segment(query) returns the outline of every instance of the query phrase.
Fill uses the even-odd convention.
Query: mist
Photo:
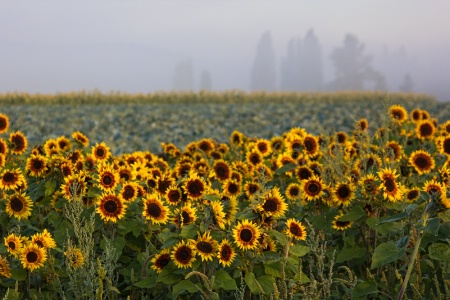
[[[133,93],[145,93],[161,91],[206,89],[217,91],[236,89],[247,91],[260,90],[328,91],[351,89],[402,91],[432,94],[440,101],[450,101],[450,22],[448,16],[450,1],[423,2],[414,0],[404,1],[316,1],[205,1],[201,0],[181,1],[24,1],[0,1],[0,93],[13,92],[46,93],[66,92],[83,90],[118,91]],[[358,49],[358,54],[349,55],[351,47]]]

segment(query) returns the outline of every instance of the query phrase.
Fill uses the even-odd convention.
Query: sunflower
[[[14,154],[20,155],[24,153],[25,152],[28,145],[28,142],[24,134],[19,131],[16,132],[12,133],[11,133],[9,138],[11,147],[11,153]]]
[[[403,147],[396,141],[388,141],[385,145],[386,160],[389,161],[399,161],[402,157],[404,152],[403,151]]]
[[[266,139],[258,139],[255,143],[255,147],[261,154],[264,157],[269,156],[267,155],[271,154],[272,150],[270,141]]]
[[[4,238],[4,243],[9,253],[15,256],[16,258],[20,254],[21,250],[24,245],[24,240],[20,235],[16,235],[12,233],[8,235],[8,236]]]
[[[0,154],[6,155],[8,151],[8,146],[6,142],[6,141],[1,138],[0,139]]]
[[[209,176],[214,176],[215,178],[221,182],[223,182],[231,178],[231,167],[225,160],[221,159],[215,161],[211,171],[211,175]]]
[[[202,198],[205,194],[207,190],[207,186],[204,180],[201,178],[196,174],[192,172],[191,172],[189,176],[185,181],[183,187],[189,199],[196,200]]]
[[[58,144],[60,150],[64,152],[67,151],[69,151],[72,147],[71,142],[68,138],[64,136],[61,136],[56,139],[56,143]]]
[[[414,187],[409,189],[408,189],[406,193],[406,200],[409,204],[410,203],[414,202],[419,199],[420,194],[420,190],[418,188]]]
[[[284,141],[282,137],[278,136],[275,136],[271,138],[270,143],[271,148],[273,152],[281,152],[283,148],[284,144]]]
[[[72,138],[77,142],[83,146],[86,147],[90,146],[89,145],[89,138],[85,135],[79,131],[76,131],[72,133]]]
[[[424,186],[422,190],[426,192],[431,196],[435,194],[444,195],[445,191],[445,187],[434,179],[430,179],[424,183]]]
[[[186,203],[181,209],[175,209],[174,214],[174,223],[179,226],[182,227],[193,223],[196,221],[197,217],[196,212],[197,214],[197,210],[194,206],[193,208],[190,203]]]
[[[143,212],[143,217],[148,220],[152,220],[152,224],[163,224],[167,223],[169,216],[169,209],[163,203],[156,194],[152,194],[146,196],[143,200],[144,205]]]
[[[424,150],[417,150],[413,152],[412,152],[409,159],[409,162],[414,168],[418,173],[420,175],[429,173],[434,169],[435,165],[435,161],[433,157],[427,152]]]
[[[7,132],[9,125],[9,119],[7,115],[1,114],[0,115],[0,134]]]
[[[25,171],[26,169],[27,173],[28,171],[30,176],[37,177],[43,176],[46,173],[47,169],[47,158],[41,155],[29,155],[31,156],[27,158]]]
[[[13,216],[19,220],[29,218],[27,217],[31,216],[31,212],[33,205],[31,198],[24,193],[20,194],[21,193],[15,193],[11,195],[8,198],[5,211],[9,216]]]
[[[71,161],[70,160],[66,160],[60,165],[60,169],[63,176],[63,177],[67,177],[74,174],[73,167],[73,165]]]
[[[165,198],[167,203],[168,203],[171,205],[177,205],[182,199],[182,192],[180,188],[175,184],[173,185],[171,185],[166,191]]]
[[[308,166],[298,166],[294,171],[294,173],[296,176],[299,182],[300,182],[303,180],[308,179],[315,174],[314,173]]]
[[[427,139],[431,139],[435,133],[436,129],[434,123],[430,120],[428,118],[417,123],[415,130],[417,137],[422,140]]]
[[[224,219],[225,223],[229,225],[234,221],[236,214],[238,211],[238,201],[236,196],[231,196],[226,200],[222,200],[223,207],[224,209],[223,210],[225,214],[225,218]]]
[[[45,249],[42,248],[35,244],[30,243],[32,244],[24,245],[23,247],[20,254],[20,260],[24,268],[29,270],[32,271],[39,268],[43,266],[47,259],[47,255]]]
[[[111,156],[111,151],[109,147],[103,142],[102,141],[99,145],[98,143],[94,146],[92,146],[92,155],[94,158],[96,162],[104,162],[108,160]]]
[[[263,158],[261,154],[258,150],[254,149],[252,150],[247,152],[246,156],[246,160],[249,165],[250,166],[254,167],[258,166],[263,163]]]
[[[444,154],[448,157],[450,157],[450,135],[446,135],[435,139],[436,143],[439,153]]]
[[[320,150],[319,141],[318,143],[318,138],[310,134],[308,134],[304,137],[303,142],[303,147],[304,147],[303,151],[307,156],[311,158],[314,157],[319,154]]]
[[[161,196],[165,196],[166,192],[171,185],[175,184],[175,179],[168,173],[164,173],[164,174],[156,179],[156,190]]]
[[[203,262],[204,261],[208,261],[208,260],[212,261],[218,248],[218,242],[211,237],[209,231],[205,231],[203,235],[199,235],[197,239],[198,240],[191,240],[190,242],[194,247],[196,250],[197,254],[199,254]]]
[[[164,249],[155,255],[155,257],[153,257],[151,261],[153,265],[150,267],[158,273],[161,273],[166,266],[170,263],[171,259],[171,254],[170,256],[171,249],[169,248],[165,249]]]
[[[312,201],[319,200],[323,195],[324,184],[323,179],[316,175],[313,175],[307,179],[305,179],[300,182],[301,188],[301,196],[304,201]]]
[[[401,200],[403,196],[403,190],[396,181],[398,174],[396,174],[396,169],[392,170],[388,167],[383,169],[382,169],[377,173],[379,177],[381,180],[381,186],[384,191],[383,194],[385,199],[387,198],[388,200],[392,202],[396,202]]]
[[[64,254],[66,257],[66,261],[71,267],[72,268],[76,269],[80,267],[84,264],[84,256],[80,249],[75,246],[71,246],[73,247],[68,247]]]
[[[234,240],[238,247],[243,250],[250,250],[255,249],[259,244],[259,238],[261,234],[260,228],[255,224],[251,221],[245,219],[236,225],[232,231]]]
[[[123,166],[119,168],[117,172],[119,175],[120,179],[122,182],[126,182],[131,181],[132,177],[132,173],[128,166]]]
[[[11,277],[11,268],[6,258],[3,258],[3,256],[0,256],[0,275],[4,277],[9,278]],[[1,114],[0,116],[0,126],[1,124]]]
[[[97,206],[96,210],[100,215],[101,219],[105,221],[103,222],[111,221],[115,223],[119,219],[120,219],[125,215],[126,205],[121,197],[111,193],[104,193],[97,199]]]
[[[226,221],[226,215],[224,211],[224,207],[221,201],[215,200],[217,201],[211,201],[210,205],[212,213],[213,219],[214,224],[219,226],[221,229],[225,229]]]
[[[5,154],[0,153],[0,169],[3,169],[5,166],[6,162],[6,158]]]
[[[360,159],[359,159],[357,164],[359,169],[367,171],[372,168],[377,169],[381,167],[382,163],[381,159],[378,155],[370,153],[365,155]]]
[[[60,153],[60,149],[58,144],[55,139],[50,139],[46,140],[43,147],[45,155],[48,157],[51,157],[52,155],[56,155]]]
[[[217,256],[219,260],[219,263],[224,267],[230,266],[233,262],[237,254],[236,253],[233,247],[230,242],[226,239],[223,239],[219,245],[218,247]]]
[[[223,190],[225,195],[230,196],[234,196],[238,197],[241,193],[241,184],[237,181],[233,179],[229,179],[223,183]]]
[[[293,182],[286,187],[285,194],[287,196],[285,197],[291,201],[294,201],[300,199],[301,193],[301,185],[297,183]]]
[[[392,105],[389,109],[389,114],[392,120],[401,123],[405,122],[408,118],[408,114],[406,110],[403,106],[399,105]]]
[[[230,137],[230,141],[231,145],[235,146],[239,146],[244,142],[244,138],[245,138],[244,134],[236,130],[234,131],[233,131]]]
[[[52,236],[51,235],[47,230],[46,228],[42,233],[37,233],[32,236],[31,237],[31,243],[35,244],[42,248],[47,249],[51,249],[56,248],[56,243]]]
[[[260,190],[260,186],[257,182],[253,181],[248,181],[244,186],[245,195],[249,198],[251,198]]]
[[[124,183],[120,191],[120,195],[125,202],[131,202],[135,200],[137,198],[138,194],[138,188],[136,183],[129,182],[129,183]]]
[[[98,179],[98,187],[104,191],[113,191],[116,187],[118,184],[120,180],[119,174],[114,170],[112,166],[106,165],[102,165],[99,170]]]
[[[294,220],[296,219],[291,218],[286,221],[286,232],[288,236],[297,240],[306,240],[306,239],[307,234],[305,226],[299,221]]]
[[[192,263],[196,261],[196,256],[195,258],[196,252],[195,248],[192,244],[188,243],[185,243],[185,241],[182,241],[176,245],[175,246],[171,253],[170,257],[175,264],[178,268],[185,268],[192,267]]]
[[[25,183],[25,178],[19,168],[15,168],[17,169],[4,169],[2,173],[0,175],[0,189],[7,190],[13,190],[18,188]]]
[[[378,180],[374,174],[370,173],[365,175],[359,179],[358,184],[361,188],[361,194],[367,197],[378,195],[379,191],[379,184]]]
[[[70,201],[72,201],[72,199],[82,199],[86,192],[87,187],[86,184],[85,178],[86,177],[81,174],[77,174],[73,175],[70,175],[64,178],[64,184],[61,185],[61,189],[65,198]]]
[[[279,188],[275,186],[271,189],[266,191],[262,196],[262,204],[258,205],[258,210],[262,212],[262,214],[266,216],[270,216],[276,218],[280,217],[284,215],[287,209],[287,205],[283,197],[280,192]]]
[[[344,215],[342,213],[334,217],[334,219],[332,222],[332,228],[339,231],[343,231],[351,227],[353,223],[352,221],[342,221],[338,220]]]
[[[450,120],[448,120],[441,125],[440,126],[441,130],[443,135],[448,135],[450,132]]]
[[[344,182],[340,182],[334,185],[333,191],[334,201],[335,201],[337,205],[348,206],[352,201],[355,197],[355,186],[351,183]]]
[[[412,122],[416,123],[420,121],[421,119],[422,121],[422,112],[421,110],[416,108],[417,109],[413,109],[410,113],[410,118],[412,121]]]

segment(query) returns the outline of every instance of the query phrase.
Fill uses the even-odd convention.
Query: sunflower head
[[[192,263],[196,261],[196,251],[194,246],[190,243],[186,243],[185,241],[181,241],[181,242],[174,246],[170,257],[177,267],[180,268],[186,269],[187,268],[192,267]]]
[[[171,249],[169,248],[162,250],[152,258],[151,262],[153,264],[151,268],[157,272],[157,273],[161,273],[166,266],[170,263],[171,259],[171,253],[170,255]]]
[[[291,218],[286,221],[286,232],[288,236],[297,240],[305,240],[307,236],[307,234],[305,226],[300,222],[292,218]]]
[[[255,249],[259,244],[259,238],[261,234],[260,228],[255,224],[251,221],[245,219],[240,222],[234,227],[233,231],[233,237],[236,244],[240,249],[245,250],[250,250]]]
[[[9,128],[9,119],[7,115],[1,114],[0,115],[0,134],[7,132],[8,128]]]
[[[410,156],[409,161],[410,165],[412,165],[415,170],[420,175],[429,173],[434,169],[435,165],[435,161],[433,157],[427,151],[423,150],[417,150],[413,152],[412,152]]]
[[[9,253],[17,257],[20,253],[22,249],[22,248],[25,244],[24,242],[24,238],[19,235],[13,233],[8,235],[8,236],[4,238],[4,243]]]
[[[157,194],[151,194],[146,196],[143,200],[144,204],[143,213],[143,217],[148,220],[150,220],[154,224],[166,224],[169,218],[169,208],[164,205]]]
[[[21,251],[20,256],[20,260],[24,268],[29,270],[32,271],[39,268],[43,266],[47,259],[47,255],[45,249],[40,247],[35,244],[31,243],[29,244],[24,246]]]
[[[11,153],[14,154],[20,155],[24,153],[25,152],[28,145],[28,141],[24,134],[19,131],[16,131],[18,132],[11,133],[9,138],[11,147]]]
[[[2,256],[0,256],[0,275],[4,277],[9,278],[11,277],[11,268],[7,260]],[[1,125],[1,117],[0,119],[0,127]]]
[[[212,261],[215,256],[216,252],[218,248],[218,242],[211,237],[209,231],[205,231],[202,236],[199,232],[197,240],[191,240],[190,242],[194,247],[196,250],[197,254],[201,256],[202,261],[208,261],[208,260]]]
[[[428,118],[417,123],[415,131],[418,138],[422,140],[429,139],[431,139],[434,135],[436,131],[436,129],[434,123],[430,120]]]
[[[24,193],[14,193],[8,197],[6,208],[5,210],[8,215],[13,216],[19,220],[29,218],[27,217],[31,216],[31,212],[33,205],[33,201],[32,203],[31,198]]]
[[[403,106],[399,105],[392,105],[389,109],[389,114],[392,120],[397,122],[402,123],[408,120],[408,114],[406,110]]]
[[[76,131],[72,133],[72,137],[76,142],[85,147],[88,147],[89,145],[89,138],[85,135],[79,131]]]
[[[223,239],[219,245],[218,247],[217,256],[219,260],[219,263],[224,267],[230,266],[233,262],[237,254],[236,253],[233,247],[230,242],[226,239]]]
[[[84,256],[82,252],[78,247],[74,246],[70,247],[68,247],[64,254],[66,257],[66,262],[74,269],[80,268],[84,263]]]
[[[99,145],[98,142],[96,145],[92,147],[92,155],[95,160],[95,161],[102,162],[106,161],[107,160],[111,157],[111,151],[109,147],[103,142],[102,141]]]
[[[104,222],[110,221],[115,223],[125,215],[126,205],[120,195],[115,194],[110,192],[105,192],[98,198],[96,211]]]
[[[334,217],[334,219],[332,222],[332,228],[339,231],[343,231],[351,227],[353,223],[352,221],[340,221],[340,219],[343,215],[342,213]]]
[[[191,172],[189,177],[185,179],[183,187],[189,199],[193,200],[197,200],[203,197],[207,191],[207,187],[206,182],[195,173]]]
[[[275,218],[280,217],[284,215],[287,209],[287,205],[283,197],[280,192],[278,187],[273,187],[272,189],[265,192],[262,196],[262,202],[259,206],[258,209],[263,215],[267,216],[271,216]]]
[[[31,155],[29,156],[31,157],[27,158],[26,167],[26,171],[29,172],[29,175],[35,177],[39,177],[45,175],[47,170],[47,158],[41,155]]]

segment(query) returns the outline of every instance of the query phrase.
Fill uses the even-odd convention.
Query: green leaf
[[[362,297],[367,295],[372,294],[378,293],[377,286],[375,282],[371,281],[365,281],[358,283],[358,284],[353,291],[352,294],[353,297]]]
[[[156,282],[159,282],[170,285],[173,284],[180,282],[184,277],[183,275],[174,273],[178,268],[171,262],[169,262],[169,264],[165,267],[164,268],[160,274],[159,272]]]
[[[215,278],[213,286],[213,289],[217,289],[222,288],[225,290],[237,290],[237,286],[235,281],[226,271],[222,270],[217,270],[214,274]]]
[[[147,277],[135,283],[134,282],[134,286],[141,288],[150,288],[154,287],[157,283],[154,277]]]
[[[310,247],[302,245],[296,245],[290,248],[290,252],[293,256],[294,255],[298,257],[301,257],[305,255],[310,252]]]
[[[402,256],[404,252],[402,249],[397,248],[395,244],[392,242],[387,242],[389,243],[385,243],[381,244],[376,248],[372,257],[372,260],[371,269],[377,268],[384,265],[397,260],[401,254]]]
[[[297,272],[294,277],[293,279],[296,281],[302,283],[300,284],[305,284],[310,282],[310,280],[307,275],[302,272]]]
[[[22,281],[26,279],[27,277],[27,271],[23,269],[19,269],[13,268],[11,271],[11,278],[12,278],[17,281]]]
[[[56,188],[56,181],[54,180],[50,180],[46,182],[44,186],[45,186],[45,196],[49,196],[53,194]]]
[[[237,218],[239,220],[248,219],[246,220],[251,220],[255,219],[258,215],[252,212],[248,212],[240,214]]]
[[[270,230],[269,233],[269,235],[279,242],[282,246],[285,246],[288,241],[288,239],[286,235],[276,230]]]
[[[275,171],[274,173],[278,175],[281,174],[286,173],[286,172],[294,170],[297,166],[297,165],[293,163],[289,163],[285,165]]]
[[[428,219],[426,226],[421,226],[421,224],[416,225],[417,230],[432,234],[432,235],[437,236],[441,224],[440,223],[440,219],[438,218],[432,218]]]
[[[346,214],[345,214],[339,218],[339,221],[345,222],[348,221],[355,221],[364,216],[366,216],[366,213],[362,207],[358,205],[355,205],[351,210],[351,211]]]
[[[215,201],[220,200],[218,196],[213,194],[212,195],[208,194],[208,195],[203,196],[203,199],[211,201]]]
[[[338,254],[336,258],[336,262],[339,263],[349,261],[356,258],[360,258],[365,255],[366,251],[366,249],[362,247],[356,246],[350,246],[346,244],[343,248]]]
[[[187,225],[183,226],[182,230],[181,231],[180,236],[187,239],[191,239],[193,238],[197,235],[197,231],[198,229],[196,225],[190,224],[191,225]]]
[[[420,206],[417,204],[409,204],[406,208],[406,212],[409,214],[418,207]]]
[[[429,257],[435,260],[448,262],[449,260],[450,262],[450,246],[449,244],[439,243],[434,243],[428,247]]]
[[[265,273],[269,275],[271,275],[275,277],[281,278],[281,263],[278,259],[278,261],[270,261],[264,264]]]
[[[245,281],[247,285],[253,294],[268,294],[272,293],[274,289],[275,279],[273,276],[269,275],[264,275],[257,278],[256,278],[254,273],[252,272],[248,272],[245,277]]]
[[[409,236],[403,236],[402,238],[397,241],[396,246],[398,248],[402,248],[407,246],[409,242],[410,238]]]
[[[187,291],[190,293],[194,293],[198,291],[198,287],[192,282],[190,280],[186,280],[186,279],[179,282],[173,286],[173,298],[177,300],[177,296],[185,291]]]
[[[389,217],[381,218],[379,223],[377,225],[383,224],[385,223],[389,223],[401,220],[408,217],[410,215],[406,212],[402,212]]]

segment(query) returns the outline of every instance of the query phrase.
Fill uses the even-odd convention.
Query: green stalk
[[[414,266],[414,263],[416,259],[421,241],[422,237],[423,236],[420,236],[416,243],[415,247],[411,256],[411,260],[409,263],[407,272],[397,299],[397,300],[401,300],[403,297],[406,290],[407,285]]]

